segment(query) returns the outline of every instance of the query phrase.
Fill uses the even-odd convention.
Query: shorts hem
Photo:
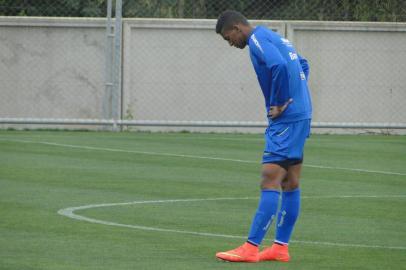
[[[300,164],[304,163],[303,162],[303,158],[299,158],[301,159],[286,159],[280,160],[266,161],[262,161],[262,164],[275,164],[280,166],[286,170],[288,170],[289,167],[292,166]]]

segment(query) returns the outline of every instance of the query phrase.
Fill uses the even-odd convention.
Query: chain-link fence
[[[263,100],[247,52],[230,48],[214,31],[215,20],[198,20],[215,18],[226,9],[239,10],[252,20],[253,24],[263,24],[292,41],[300,54],[309,60],[311,67],[310,84],[314,107],[314,122],[316,126],[335,127],[406,127],[406,111],[403,104],[406,99],[406,82],[402,72],[406,69],[406,24],[406,1],[353,1],[307,0],[285,1],[141,0],[137,1],[125,0],[121,1],[91,0],[27,1],[0,0],[0,30],[0,123],[96,124],[204,126],[223,126],[256,127],[265,125]],[[121,15],[120,10],[125,19],[110,20],[111,14]],[[327,21],[371,21],[376,22],[331,22]],[[193,20],[173,20],[177,18],[190,18]],[[86,17],[82,18],[48,18],[55,17]],[[305,22],[295,20],[313,20]]]
[[[63,17],[106,17],[107,5],[107,0],[31,0],[0,0],[0,16],[20,16]]]
[[[406,2],[401,0],[291,0],[287,1],[283,0],[185,0],[124,0],[123,5],[123,16],[131,18],[180,18],[213,19],[226,9],[233,9],[241,12],[251,19],[272,20],[296,20],[341,21],[382,21],[399,22],[406,21]],[[44,0],[40,1],[20,0],[0,0],[0,15],[5,16],[52,16],[75,17],[106,17],[107,0]]]
[[[97,19],[91,20],[17,18],[0,18],[0,117],[4,118],[43,119],[47,118],[62,119],[100,119],[109,117],[103,104],[106,97],[104,90],[106,28],[104,20]]]
[[[143,0],[139,1],[127,1],[124,5],[124,17],[149,17],[172,18],[217,18],[219,13],[227,9],[237,10],[241,12],[251,19],[272,20],[307,20],[360,21],[405,21],[406,7],[405,1],[395,1],[391,0],[381,1],[360,0],[356,1],[343,0],[339,1],[333,0],[292,0],[288,1],[282,0],[234,0],[230,1],[200,0],[196,1],[188,0],[160,0],[154,1]]]
[[[119,118],[120,79],[121,75],[121,32],[113,29],[121,30],[121,20],[117,20],[118,28],[111,19],[112,1],[0,1],[0,14],[11,15],[19,15],[0,17],[0,76],[1,83],[0,98],[0,117],[3,123],[64,124],[99,124],[100,121],[110,123]],[[70,18],[75,16],[81,16],[86,18]],[[102,16],[107,18],[93,18]],[[63,16],[58,19],[54,16]],[[119,49],[114,49],[115,44]]]
[[[123,87],[124,92],[123,107],[126,117],[130,119],[195,121],[248,122],[252,125],[265,119],[263,99],[247,52],[232,48],[220,37],[213,34],[214,22],[191,21],[150,21],[141,25],[139,20],[125,21],[127,43],[123,68],[125,77]],[[402,73],[406,68],[406,40],[406,24],[396,27],[391,24],[316,22],[252,21],[256,24],[265,24],[293,42],[299,53],[309,60],[310,66],[310,78],[309,83],[312,94],[314,110],[313,122],[321,126],[344,126],[348,127],[377,126],[387,126],[398,123],[406,124],[406,112],[404,108],[406,80]]]

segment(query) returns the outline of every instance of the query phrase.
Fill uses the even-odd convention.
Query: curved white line
[[[217,157],[203,156],[189,155],[168,153],[154,152],[144,151],[128,150],[111,148],[97,147],[78,145],[65,144],[49,142],[9,139],[0,138],[0,140],[16,142],[27,143],[32,143],[48,145],[71,148],[92,150],[99,151],[119,152],[124,153],[131,153],[148,155],[163,156],[186,158],[201,159],[212,160],[227,161],[243,163],[248,163],[259,164],[259,161],[254,161],[235,159]],[[406,173],[372,170],[362,169],[343,167],[338,167],[317,165],[311,164],[304,164],[305,168],[306,167],[318,168],[323,169],[342,170],[359,172],[370,173],[374,173],[390,175],[397,175],[406,176]]]
[[[137,204],[146,204],[167,203],[186,202],[209,201],[232,200],[239,200],[258,199],[254,197],[249,197],[235,198],[230,197],[226,198],[216,198],[194,199],[155,200],[143,201],[137,201],[118,203],[91,204],[82,206],[60,209],[57,213],[63,216],[82,221],[104,225],[122,227],[141,230],[176,233],[203,236],[214,237],[231,238],[244,239],[247,237],[231,235],[219,234],[204,232],[198,232],[181,230],[167,229],[163,228],[124,224],[91,218],[76,214],[73,212],[80,210],[95,208],[117,206]],[[406,247],[400,246],[383,246],[375,245],[353,244],[326,242],[299,240],[292,240],[291,242],[295,243],[317,245],[335,246],[344,247],[373,248],[391,249],[400,250],[406,250]],[[302,196],[302,198],[307,199],[338,198],[404,198],[406,195],[400,195],[353,195],[331,196]]]

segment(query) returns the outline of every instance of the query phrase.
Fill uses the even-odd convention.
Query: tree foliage
[[[406,1],[402,0],[123,0],[123,16],[128,17],[173,18],[216,18],[223,11],[227,9],[234,9],[241,12],[251,19],[292,20],[323,20],[346,21],[406,21]],[[106,0],[0,0],[0,15],[11,16],[64,16],[87,17],[106,17]]]

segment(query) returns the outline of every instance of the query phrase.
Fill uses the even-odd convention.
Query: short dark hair
[[[249,25],[249,23],[246,17],[239,12],[234,10],[226,10],[218,17],[216,27],[216,33],[219,34],[223,33],[225,30],[229,30],[230,29],[236,24],[240,23],[244,25]]]

